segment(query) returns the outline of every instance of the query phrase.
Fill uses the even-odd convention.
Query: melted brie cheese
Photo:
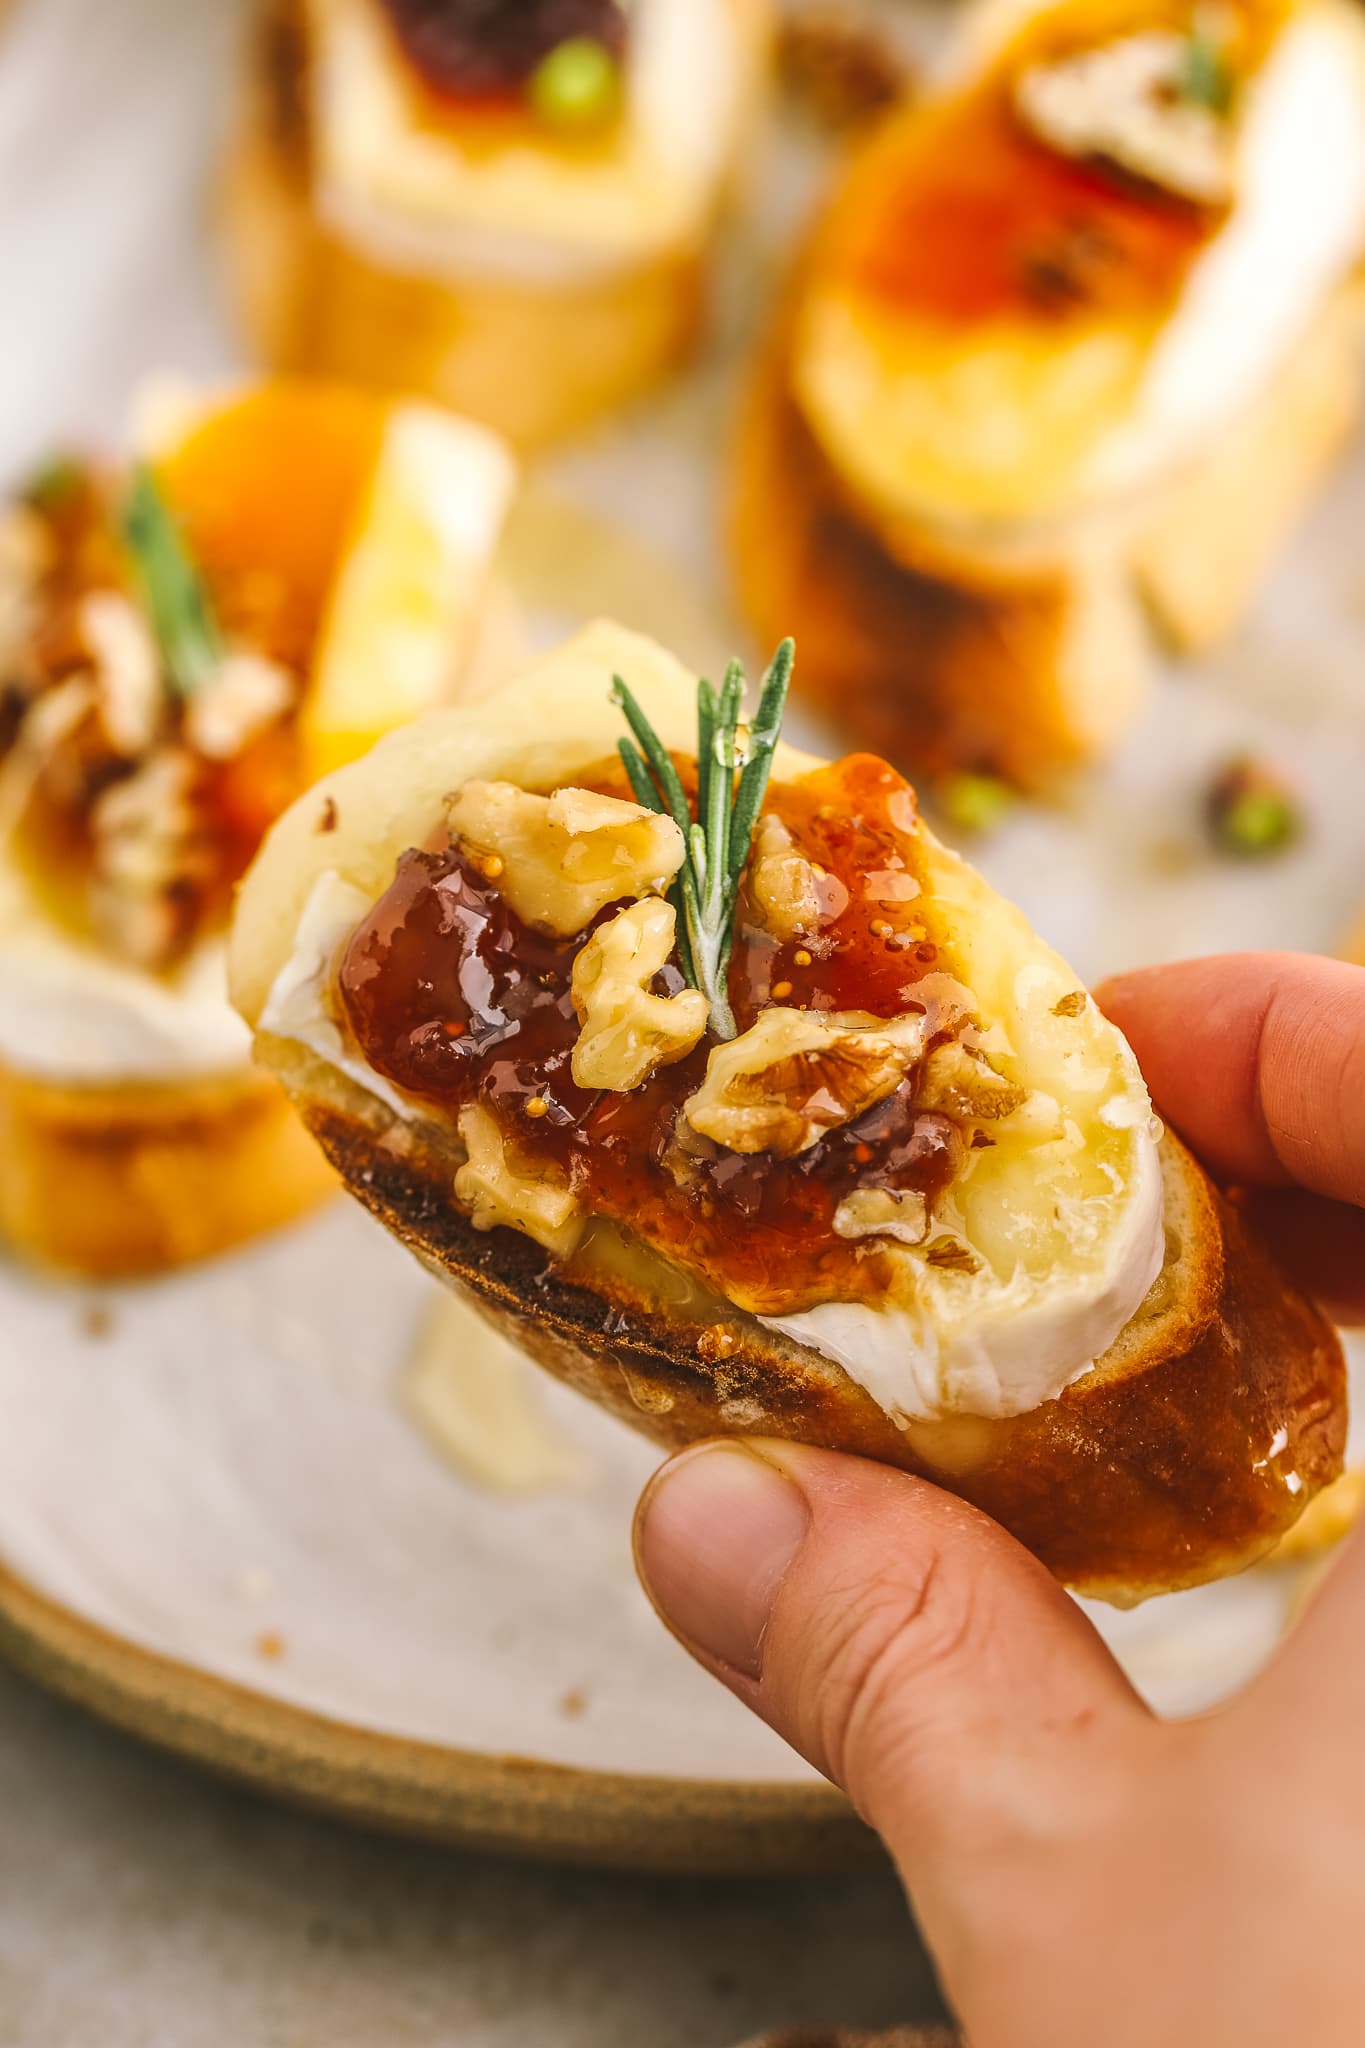
[[[371,898],[331,870],[318,878],[299,920],[293,952],[276,978],[257,1026],[261,1032],[302,1045],[403,1118],[416,1113],[416,1106],[356,1053],[330,999],[335,970],[344,945],[371,907]]]
[[[868,319],[859,303],[815,281],[801,314],[793,362],[795,391],[816,436],[895,550],[896,521],[928,520],[982,544],[1009,544],[1033,523],[1093,511],[1152,485],[1199,457],[1254,404],[1365,250],[1365,34],[1355,8],[1335,0],[1309,0],[1295,8],[1246,91],[1237,145],[1236,195],[1226,220],[1193,260],[1170,312],[1151,341],[1121,325],[1099,323],[1056,334],[1033,323],[985,323],[974,329],[916,332],[913,353],[896,328]]]
[[[524,136],[500,146],[465,147],[455,121],[442,128],[414,117],[411,81],[372,0],[314,0],[315,80],[313,113],[318,206],[334,229],[387,265],[429,276],[479,274],[549,281],[613,269],[700,238],[733,155],[752,53],[743,9],[732,0],[640,0],[633,6],[620,120],[599,146],[567,148],[529,124]]]
[[[760,1318],[765,1324],[834,1360],[897,1420],[930,1420],[952,1413],[1002,1418],[1026,1413],[1055,1398],[1095,1364],[1140,1307],[1164,1264],[1163,1192],[1156,1140],[1145,1127],[1138,1135],[1130,1177],[1114,1217],[1092,1256],[1037,1276],[1018,1266],[1003,1284],[973,1285],[973,1275],[955,1289],[952,1274],[937,1275],[939,1303],[904,1306],[891,1296],[882,1304],[831,1302],[793,1316]],[[1114,1098],[1122,1111],[1131,1098]],[[922,1272],[916,1290],[925,1292]]]
[[[34,896],[23,874],[8,859],[0,860],[0,1060],[17,1071],[60,1084],[95,1086],[127,1082],[158,1083],[207,1078],[247,1069],[251,1036],[227,1001],[225,943],[217,938],[200,943],[171,975],[160,977],[127,965],[62,930]]]
[[[1227,223],[1192,268],[1177,306],[1149,359],[1131,416],[1115,426],[1096,448],[1083,476],[1083,489],[1094,494],[1134,488],[1201,447],[1254,402],[1329,293],[1353,269],[1365,248],[1365,42],[1356,23],[1332,9],[1315,7],[1289,23],[1251,89],[1239,154],[1237,202]]]

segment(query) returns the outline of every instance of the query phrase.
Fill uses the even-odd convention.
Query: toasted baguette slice
[[[276,825],[243,888],[232,944],[233,999],[256,1031],[257,1054],[278,1075],[348,1188],[430,1267],[464,1289],[493,1324],[550,1369],[667,1445],[717,1433],[771,1433],[869,1455],[934,1478],[996,1515],[1071,1585],[1122,1602],[1240,1569],[1273,1545],[1314,1493],[1341,1470],[1345,1373],[1337,1340],[1173,1137],[1152,1151],[1140,1084],[1098,1121],[1131,1136],[1102,1157],[1161,1174],[1165,1223],[1150,1246],[1158,1277],[1104,1356],[1056,1398],[1018,1413],[969,1406],[975,1393],[916,1410],[935,1419],[905,1422],[826,1356],[739,1309],[633,1236],[597,1217],[566,1262],[515,1228],[474,1228],[453,1192],[465,1152],[452,1124],[378,1081],[326,1002],[332,966],[345,935],[321,937],[311,908],[341,886],[362,906],[385,892],[403,848],[428,842],[452,790],[483,776],[551,790],[605,755],[615,723],[605,692],[613,668],[627,674],[667,745],[686,747],[689,679],[647,642],[600,625],[541,662],[497,698],[423,722],[323,783]],[[1070,987],[1065,968],[976,874],[917,828],[956,964],[982,1009],[1044,1073],[1068,1018],[1057,1087],[1081,1076],[1094,1101],[1096,1060],[1129,1074],[1132,1055]],[[1038,1207],[1050,1220],[1069,1199],[1039,1150],[1013,1156],[1003,1124],[963,1196],[977,1242],[1008,1243],[1009,1302],[1023,1273],[1022,1231]],[[1060,1234],[1038,1281],[1049,1316],[1072,1278],[1073,1226],[1094,1246],[1105,1199],[1096,1186],[1075,1226],[1046,1223]],[[816,765],[784,748],[774,770],[780,782]],[[1022,1326],[1012,1305],[1008,1339],[1017,1347]]]
[[[834,725],[920,775],[983,770],[1034,787],[1113,749],[1144,693],[1150,651],[1141,606],[1124,558],[1111,536],[1080,534],[1020,569],[983,558],[973,562],[924,559],[916,569],[896,560],[845,500],[787,389],[785,332],[780,326],[751,377],[735,441],[728,496],[730,548],[741,604],[761,643],[790,630],[800,644],[799,686]]]
[[[243,329],[262,358],[274,367],[426,395],[493,426],[524,450],[556,440],[640,394],[691,358],[699,339],[705,308],[706,248],[697,236],[625,266],[548,279],[389,266],[326,222],[314,187],[306,11],[293,0],[265,0],[222,183],[220,217],[229,283]],[[749,44],[762,40],[763,8],[752,0],[736,0]]]
[[[1033,787],[1112,752],[1141,704],[1153,653],[1151,625],[1182,652],[1203,652],[1232,632],[1359,418],[1365,292],[1353,285],[1324,308],[1287,372],[1226,441],[1127,518],[1116,522],[1075,521],[1037,532],[1008,552],[898,522],[895,551],[860,515],[814,441],[788,389],[788,321],[781,320],[750,377],[734,445],[727,507],[731,551],[741,603],[761,641],[791,630],[801,643],[801,685],[837,725],[924,774],[983,769]]]
[[[302,1215],[336,1189],[335,1177],[302,1129],[283,1092],[268,1077],[247,1072],[217,1080],[160,1085],[76,1086],[53,1082],[0,1065],[0,1238],[39,1264],[93,1278],[131,1277],[211,1256]]]
[[[1144,0],[1116,9],[1093,0],[975,0],[951,31],[937,83],[890,114],[853,153],[797,259],[738,434],[732,524],[741,595],[765,636],[778,620],[803,641],[803,682],[859,738],[867,731],[914,769],[977,768],[1033,784],[1111,750],[1139,703],[1154,628],[1177,650],[1199,652],[1231,633],[1359,415],[1365,333],[1358,268],[1365,248],[1365,37],[1357,10],[1329,0],[1242,9],[1232,49],[1226,211],[1184,205],[1157,156],[1128,182],[1072,126],[1104,121],[1104,78],[1170,38],[1171,20]]]

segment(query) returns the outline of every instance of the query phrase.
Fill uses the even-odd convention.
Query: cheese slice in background
[[[140,395],[133,412],[133,444],[154,462],[194,552],[223,575],[240,568],[258,576],[262,557],[270,561],[279,590],[265,628],[271,657],[304,662],[309,678],[298,721],[306,781],[366,751],[383,734],[452,698],[483,640],[490,574],[517,481],[516,461],[500,436],[437,405],[388,399],[339,384],[286,379],[213,392],[161,378]]]
[[[366,751],[382,735],[446,701],[473,651],[480,627],[490,568],[516,483],[515,462],[503,441],[489,430],[429,404],[402,403],[391,410],[363,503],[337,573],[322,626],[300,728],[312,770],[318,775]]]

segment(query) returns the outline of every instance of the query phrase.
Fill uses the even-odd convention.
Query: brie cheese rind
[[[883,1296],[821,1306],[767,1322],[842,1365],[894,1419],[1019,1415],[1052,1398],[1088,1369],[1140,1307],[1164,1263],[1157,1129],[1131,1052],[1019,913],[921,827],[921,847],[940,970],[967,989],[990,1065],[1024,1101],[992,1125],[993,1144],[972,1152],[937,1208],[926,1245],[894,1243],[883,1261],[892,1276]],[[367,1067],[347,1033],[332,990],[339,950],[368,907],[389,887],[400,854],[438,830],[451,794],[470,780],[509,782],[536,792],[561,787],[610,754],[622,728],[607,694],[613,672],[626,676],[664,742],[684,754],[695,747],[695,680],[659,647],[601,622],[532,667],[493,700],[436,715],[383,741],[366,760],[330,777],[277,823],[243,886],[231,947],[231,990],[266,1059],[288,1069],[290,1045],[303,1046],[386,1108],[396,1141],[438,1113],[405,1097]],[[774,763],[774,780],[788,783],[819,764],[785,746]],[[315,829],[323,807],[336,822],[324,835]]]
[[[632,9],[620,117],[603,136],[569,149],[550,130],[540,135],[531,123],[503,145],[462,140],[457,117],[443,123],[419,116],[403,59],[373,0],[311,0],[314,139],[318,206],[334,230],[388,266],[434,277],[481,275],[550,283],[620,268],[701,238],[734,155],[758,43],[754,0],[639,0]]]
[[[1347,0],[1293,0],[1239,90],[1232,137],[1231,200],[1200,240],[1168,303],[1145,310],[1059,304],[1031,308],[1023,296],[988,316],[938,319],[869,297],[857,281],[847,251],[866,244],[883,194],[907,177],[945,176],[932,142],[938,125],[950,130],[958,106],[998,91],[1038,24],[1073,23],[1076,36],[1137,35],[1141,21],[1115,22],[1087,1],[1060,9],[986,6],[986,28],[968,23],[938,96],[895,120],[855,168],[818,238],[797,318],[792,360],[792,389],[818,444],[893,552],[915,553],[914,524],[943,526],[965,544],[1010,551],[1028,532],[1134,500],[1202,457],[1251,409],[1365,252],[1365,24]],[[1176,202],[1153,191],[1153,214]]]

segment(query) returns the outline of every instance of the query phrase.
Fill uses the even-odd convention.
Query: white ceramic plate
[[[395,1392],[430,1283],[357,1212],[344,1206],[219,1265],[100,1299],[0,1268],[0,1644],[41,1677],[145,1735],[301,1800],[442,1835],[652,1864],[769,1868],[859,1854],[866,1842],[838,1798],[696,1671],[649,1617],[628,1568],[629,1511],[653,1455],[644,1443],[547,1383],[544,1412],[584,1466],[583,1484],[514,1502],[458,1479],[405,1417]],[[1365,894],[1365,720],[1358,537],[1365,505],[1365,455],[1326,498],[1246,633],[1199,676],[1165,676],[1124,758],[1059,811],[1021,810],[980,859],[1086,976],[1142,960],[1242,944],[1331,947]],[[232,364],[200,223],[233,27],[229,9],[140,0],[92,14],[84,0],[44,0],[9,21],[0,80],[0,173],[26,203],[0,214],[0,265],[17,318],[4,323],[0,469],[73,432],[116,433],[125,391],[139,372],[171,364],[214,373]],[[509,570],[539,641],[590,610],[610,610],[713,669],[737,643],[716,542],[716,453],[724,446],[741,335],[775,272],[784,221],[799,213],[807,164],[778,162],[770,212],[739,239],[713,363],[693,380],[543,473],[515,520]],[[1174,1711],[1203,1704],[1256,1666],[1279,1635],[1290,1587],[1263,1573],[1103,1621],[1151,1696]],[[1212,765],[1248,745],[1270,753],[1303,783],[1310,827],[1302,847],[1278,863],[1237,869],[1210,858],[1199,833],[1199,796]]]

